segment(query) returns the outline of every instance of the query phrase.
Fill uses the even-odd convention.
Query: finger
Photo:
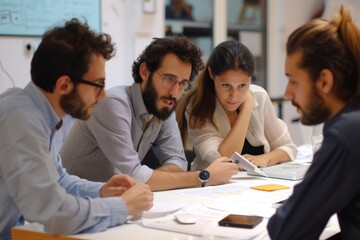
[[[123,175],[126,176],[127,179],[131,186],[132,186],[138,183],[134,178],[128,175]]]
[[[127,175],[119,175],[119,178],[118,178],[120,182],[121,182],[125,185],[129,186],[130,187],[136,184],[136,181],[134,179]]]
[[[106,189],[106,195],[109,196],[120,196],[128,189],[124,187],[108,187],[110,188]]]
[[[221,162],[227,162],[227,163],[231,162],[231,159],[227,157],[223,157],[219,159],[221,159]]]

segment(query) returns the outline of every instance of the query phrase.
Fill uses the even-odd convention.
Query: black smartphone
[[[230,214],[218,222],[220,226],[223,226],[235,227],[246,228],[253,228],[259,224],[263,219],[263,217],[259,216],[239,215],[234,214]]]

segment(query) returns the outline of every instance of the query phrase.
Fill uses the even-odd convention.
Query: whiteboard
[[[0,0],[0,35],[15,36],[41,36],[47,29],[56,25],[62,25],[65,21],[75,17],[80,19],[81,23],[86,20],[91,29],[97,32],[100,32],[101,19],[100,18],[100,0]]]

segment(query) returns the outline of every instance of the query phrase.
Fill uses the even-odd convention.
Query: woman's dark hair
[[[68,75],[70,78],[77,79],[81,78],[88,70],[88,68],[91,54],[100,54],[107,60],[108,60],[115,55],[114,45],[111,41],[111,37],[107,34],[97,34],[90,29],[86,22],[81,24],[78,19],[74,18],[66,22],[64,26],[57,26],[44,33],[40,44],[35,52],[31,62],[31,77],[33,82],[39,87],[48,92],[53,92],[57,79],[64,75]]]

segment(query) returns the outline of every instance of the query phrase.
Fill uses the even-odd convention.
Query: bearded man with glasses
[[[153,203],[153,195],[148,185],[138,183],[132,178],[126,175],[115,175],[105,183],[88,181],[68,174],[62,165],[60,157],[54,144],[54,138],[63,125],[63,118],[68,115],[84,120],[88,119],[97,101],[105,97],[105,61],[110,59],[114,54],[113,44],[109,35],[105,34],[97,34],[89,29],[88,25],[76,19],[68,20],[63,26],[56,26],[45,33],[31,61],[31,81],[24,89],[16,88],[9,89],[0,96],[0,194],[0,240],[6,240],[11,239],[11,228],[29,222],[37,222],[44,225],[44,230],[53,234],[73,234],[81,232],[93,232],[102,231],[109,227],[124,223],[129,215],[137,215],[151,208]]]
[[[130,86],[117,86],[107,91],[107,97],[97,105],[91,118],[86,121],[76,121],[60,151],[66,169],[71,173],[90,180],[98,181],[102,179],[107,179],[116,173],[129,174],[141,183],[147,183],[153,191],[190,187],[222,184],[227,183],[238,170],[238,166],[225,157],[219,159],[203,171],[186,172],[188,163],[186,159],[174,111],[179,98],[191,87],[191,83],[203,66],[200,49],[184,37],[154,39],[145,49],[133,64],[132,69],[133,77],[135,82]]]

